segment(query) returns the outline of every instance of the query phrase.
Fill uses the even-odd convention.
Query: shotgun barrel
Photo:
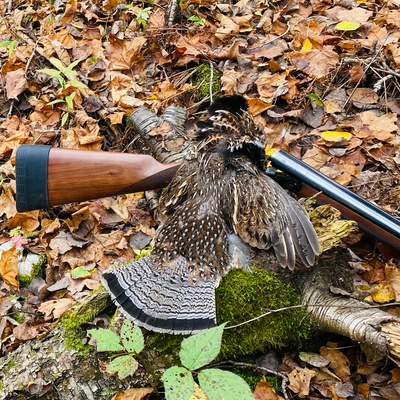
[[[16,160],[16,179],[17,189],[16,200],[18,213],[62,204],[142,191],[166,187],[179,167],[180,163],[170,164],[163,164],[148,155],[79,150],[54,148],[44,145],[22,145],[17,149]]]
[[[273,150],[269,156],[272,166],[282,171],[290,177],[294,177],[297,182],[291,182],[288,188],[303,197],[310,197],[314,195],[324,203],[328,203],[336,208],[349,219],[355,220],[358,224],[360,229],[366,233],[400,251],[400,221],[396,219],[376,206],[352,192],[344,187],[286,152],[282,150]]]

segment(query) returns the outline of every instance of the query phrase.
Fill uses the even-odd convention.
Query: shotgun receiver
[[[16,155],[17,207],[18,213],[72,202],[89,200],[97,198],[161,188],[167,186],[179,167],[179,163],[163,164],[148,155],[61,149],[42,145],[20,145]],[[368,202],[299,160],[282,150],[274,150],[268,155],[273,168],[267,169],[266,173],[286,188],[304,197],[316,196],[321,202],[333,204],[344,216],[357,222],[362,231],[400,251],[400,222],[379,208]],[[285,174],[276,173],[277,168]]]

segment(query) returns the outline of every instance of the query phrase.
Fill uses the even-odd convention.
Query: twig
[[[11,117],[14,104],[15,100],[13,98],[10,102],[10,105],[9,110],[7,115],[7,119],[10,119]]]
[[[210,101],[212,104],[213,100],[213,65],[210,59],[209,63],[210,67],[210,97]]]
[[[368,70],[374,62],[376,58],[377,58],[386,42],[387,38],[389,37],[390,33],[388,33],[385,38],[382,42],[381,45],[372,58],[370,62],[367,66],[363,72],[363,73],[344,104],[341,109],[344,110],[350,101],[353,95],[358,87],[365,76]]]
[[[383,72],[385,72],[390,75],[393,76],[400,78],[400,73],[397,72],[389,68],[385,68],[385,69],[377,67],[373,67],[378,71]]]
[[[394,77],[394,76],[390,74],[388,75],[387,75],[378,80],[373,86],[373,90],[376,92],[380,91],[382,88],[382,84],[383,86],[386,82]]]
[[[38,42],[36,42],[33,49],[31,54],[27,62],[25,69],[25,74],[27,73],[29,66],[36,52],[36,50]]]

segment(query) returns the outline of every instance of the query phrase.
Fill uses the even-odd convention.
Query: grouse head
[[[242,155],[249,157],[256,165],[263,169],[265,164],[265,136],[263,132],[256,124],[250,115],[247,111],[248,107],[247,101],[241,96],[237,95],[226,96],[216,100],[209,109],[209,115],[206,121],[198,123],[198,128],[196,139],[198,144],[197,149],[200,153],[208,151],[222,152],[227,157]]]

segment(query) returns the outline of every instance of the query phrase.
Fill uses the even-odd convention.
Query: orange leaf
[[[0,274],[4,282],[8,283],[18,290],[19,287],[19,283],[16,277],[18,274],[17,260],[17,256],[15,246],[14,246],[8,250],[2,252],[0,258]]]

